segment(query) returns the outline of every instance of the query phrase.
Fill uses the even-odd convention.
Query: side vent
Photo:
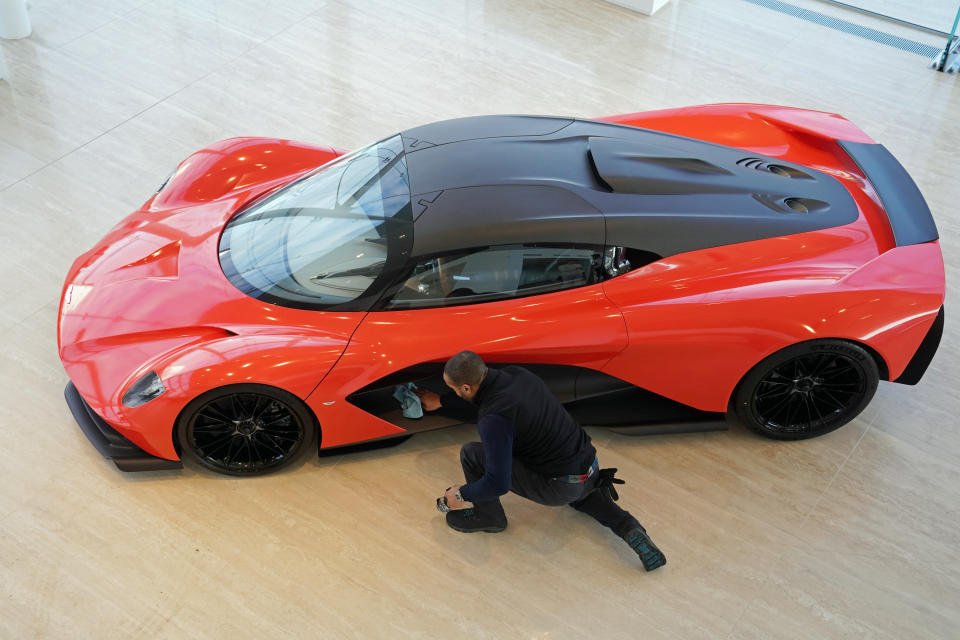
[[[784,165],[768,162],[762,158],[748,157],[738,161],[737,165],[742,167],[793,179],[801,179],[812,180],[813,177],[796,168]]]
[[[830,207],[829,203],[815,199],[799,197],[786,197],[770,194],[753,194],[753,198],[758,202],[779,213],[796,214],[807,214],[822,213],[828,211]]]

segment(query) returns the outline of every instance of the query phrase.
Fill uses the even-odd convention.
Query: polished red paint
[[[223,276],[217,255],[220,232],[231,215],[243,204],[341,155],[341,151],[286,141],[256,138],[224,140],[185,159],[162,191],[115,227],[100,242],[75,261],[68,274],[61,300],[58,333],[61,359],[73,383],[94,411],[149,454],[177,460],[171,428],[183,407],[200,393],[223,385],[240,382],[265,382],[306,398],[342,352],[363,314],[338,314],[291,309],[262,303],[241,293]],[[121,405],[122,396],[136,380],[152,369],[160,375],[168,392],[147,404],[133,409]],[[263,182],[246,177],[254,172]]]
[[[503,301],[459,307],[402,311],[370,312],[357,330],[341,360],[308,401],[322,425],[343,425],[347,428],[324,430],[322,446],[328,447],[401,433],[401,428],[366,413],[344,400],[348,394],[394,371],[422,362],[442,362],[459,351],[469,347],[489,360],[499,362],[532,362],[575,365],[600,369],[627,345],[626,330],[620,313],[603,293],[602,285],[598,285],[548,294],[515,301]]]
[[[315,312],[278,307],[243,295],[225,279],[216,256],[220,232],[235,211],[249,201],[340,155],[341,151],[281,140],[243,137],[220,142],[185,159],[164,189],[73,263],[64,286],[58,332],[60,354],[71,380],[92,408],[120,432],[151,455],[178,459],[172,433],[178,414],[189,401],[205,391],[230,383],[255,382],[281,387],[304,399],[320,421],[323,448],[403,433],[401,428],[363,412],[345,400],[348,394],[396,370],[422,362],[441,362],[460,349],[471,348],[492,361],[567,364],[597,369],[702,410],[724,411],[740,377],[768,354],[798,341],[827,337],[856,340],[878,353],[892,380],[903,371],[942,306],[945,286],[942,258],[938,242],[896,248],[879,197],[834,140],[873,141],[850,122],[835,114],[761,105],[712,105],[608,117],[603,120],[693,137],[799,163],[834,175],[849,189],[861,212],[858,220],[844,227],[713,248],[672,256],[602,284],[518,300],[440,309],[362,313]],[[150,370],[158,372],[168,391],[140,408],[128,409],[119,401],[130,385]]]
[[[820,338],[846,338],[866,344],[880,356],[892,381],[902,373],[942,306],[946,285],[939,242],[897,248],[879,197],[855,163],[835,141],[875,142],[845,118],[834,114],[768,105],[720,104],[614,116],[600,120],[664,131],[738,148],[802,164],[835,176],[848,188],[860,210],[859,220],[843,227],[719,247],[673,256],[605,283],[605,291],[623,312],[632,344],[604,369],[607,373],[702,410],[725,411],[736,384],[750,368],[771,353],[799,341]]]

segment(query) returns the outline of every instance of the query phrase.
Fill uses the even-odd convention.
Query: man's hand
[[[418,388],[413,390],[419,398],[424,411],[434,411],[440,408],[441,404],[439,395],[426,389]]]
[[[456,499],[456,493],[462,485],[455,485],[446,490],[445,496],[447,505],[450,509],[455,510],[467,508],[469,503],[460,501]]]

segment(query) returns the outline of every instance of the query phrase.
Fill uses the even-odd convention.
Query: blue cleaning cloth
[[[424,413],[421,405],[420,398],[412,391],[418,387],[413,383],[409,383],[397,385],[393,394],[393,397],[400,402],[402,409],[402,413],[405,418],[417,419],[422,418]]]

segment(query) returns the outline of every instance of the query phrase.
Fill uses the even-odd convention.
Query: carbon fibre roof
[[[479,116],[428,124],[402,133],[410,182],[415,223],[413,255],[427,255],[471,247],[527,242],[548,242],[627,246],[664,256],[710,247],[840,226],[857,220],[858,208],[846,188],[833,177],[813,169],[741,150],[665,133],[602,122],[539,116]]]

